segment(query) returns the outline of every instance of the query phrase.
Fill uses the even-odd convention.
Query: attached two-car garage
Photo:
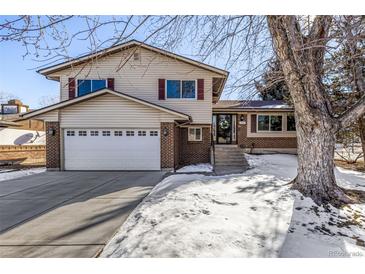
[[[92,129],[64,129],[64,166],[65,170],[160,170],[160,133],[159,129],[151,129],[145,128],[141,129],[109,128],[94,128]]]
[[[166,152],[171,150],[172,143],[166,141],[174,132],[170,129],[161,137],[161,128],[166,131],[166,124],[170,125],[178,121],[190,121],[190,116],[125,94],[107,89],[99,91],[59,103],[43,109],[35,111],[27,116],[37,118],[46,122],[47,133],[46,148],[46,165],[49,169],[72,170],[159,170],[163,168],[174,168],[170,158],[166,160],[162,155],[172,156]],[[161,138],[165,141],[161,142]]]

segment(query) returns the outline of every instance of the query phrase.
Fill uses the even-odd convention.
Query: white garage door
[[[65,169],[68,170],[160,170],[160,133],[158,129],[64,129],[64,149]]]

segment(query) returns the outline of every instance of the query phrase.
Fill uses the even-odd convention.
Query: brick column
[[[175,126],[173,122],[162,122],[160,125],[160,129],[161,151],[161,168],[164,169],[173,169],[174,167],[175,153]],[[165,129],[167,133],[165,137],[164,133]]]
[[[47,122],[45,123],[46,131],[46,165],[47,169],[54,170],[59,170],[60,168],[60,129],[59,122]],[[54,130],[54,134],[53,134],[49,131],[52,129]]]

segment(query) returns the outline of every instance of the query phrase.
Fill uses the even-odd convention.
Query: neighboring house
[[[251,134],[260,134],[252,137],[262,138],[266,134],[275,140],[287,138],[285,134],[272,136],[272,132],[250,132],[246,141],[241,141],[237,133],[245,136],[243,123],[237,123],[237,119],[246,119],[239,116],[255,113],[244,109],[213,109],[213,104],[218,102],[228,76],[228,72],[134,40],[129,42],[57,65],[45,68],[38,71],[49,79],[59,81],[61,102],[47,107],[23,114],[23,119],[38,119],[46,122],[46,139],[47,167],[51,169],[72,170],[149,170],[172,169],[182,165],[211,161],[212,137],[220,143],[235,144],[251,147]],[[229,119],[232,136],[227,139],[228,132],[226,122],[218,123],[223,117],[219,113],[225,114]],[[264,120],[263,129],[266,129],[265,118],[258,117],[259,121]],[[215,117],[216,126],[212,128],[212,117]],[[223,125],[224,133],[218,126]],[[217,112],[217,116],[213,116],[213,111]],[[274,149],[276,143],[271,142]],[[237,129],[233,124],[236,120]]]
[[[16,99],[12,99],[7,102],[0,105],[1,112],[0,113],[0,145],[45,145],[45,140],[44,123],[41,121],[29,119],[21,121],[16,121],[22,113],[29,111],[29,107],[23,104],[20,100]]]
[[[29,112],[30,110],[28,105],[24,105],[20,100],[16,99],[12,99],[5,103],[0,104],[0,128],[13,128],[19,130],[43,131],[44,131],[44,124],[42,121],[29,119],[15,122],[17,120],[18,120],[20,115],[24,113]]]
[[[25,165],[45,165],[45,148],[46,138],[44,130],[44,125],[43,121],[29,119],[18,121],[20,115],[29,111],[29,107],[25,105],[19,100],[14,99],[0,105],[0,165],[16,164]]]

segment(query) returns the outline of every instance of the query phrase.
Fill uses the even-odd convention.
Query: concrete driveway
[[[126,219],[130,213],[139,203],[163,177],[164,172],[47,172],[17,179],[0,182],[0,257],[93,257],[98,253]]]

